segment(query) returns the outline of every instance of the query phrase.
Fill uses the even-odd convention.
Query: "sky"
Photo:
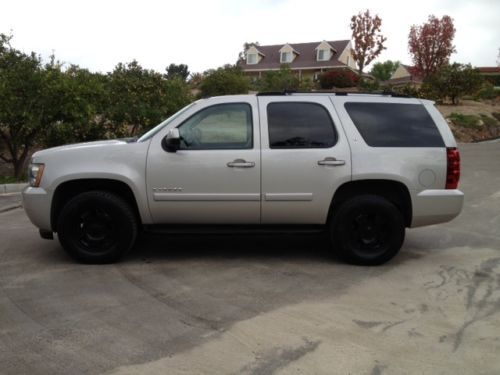
[[[382,33],[387,37],[386,48],[376,61],[398,60],[404,63],[412,63],[406,47],[410,25],[424,23],[430,13],[440,17],[446,14],[452,17],[457,30],[454,41],[457,51],[450,60],[477,66],[496,66],[500,45],[500,0],[420,0],[416,1],[362,0],[337,1],[309,0],[247,0],[243,1],[211,0],[202,1],[186,0],[179,1],[79,0],[6,0],[0,8],[0,33],[13,33],[12,46],[27,52],[36,51],[46,58],[53,52],[58,60],[101,72],[111,71],[118,62],[129,62],[136,58],[143,67],[163,72],[170,63],[187,64],[191,72],[200,72],[229,63],[235,63],[244,43],[257,41],[262,45],[351,39],[349,24],[351,15],[367,9],[382,17]]]

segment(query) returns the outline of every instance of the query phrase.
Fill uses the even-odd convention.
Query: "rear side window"
[[[354,124],[367,144],[373,147],[444,147],[444,142],[434,122],[423,105],[415,104],[381,103],[347,102],[345,107]]]
[[[335,131],[333,122],[327,110],[321,105],[314,103],[287,102],[268,103],[267,110],[270,148],[276,149],[305,148],[328,148],[333,146],[337,140],[337,136]]]

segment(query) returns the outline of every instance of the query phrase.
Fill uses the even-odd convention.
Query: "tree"
[[[483,83],[483,79],[478,70],[473,68],[470,64],[465,65],[457,63],[452,63],[454,64],[444,66],[437,72],[427,77],[424,83],[423,90],[428,92],[433,96],[442,100],[449,98],[453,104],[458,104],[460,98],[465,95],[473,95],[480,89]]]
[[[63,65],[52,56],[48,63],[44,64],[36,53],[26,54],[17,50],[10,45],[11,36],[0,35],[0,138],[9,155],[0,155],[1,159],[13,165],[15,178],[20,178],[28,158],[35,146],[53,146],[65,143],[89,140],[105,137],[106,130],[102,125],[102,116],[105,94],[101,75],[88,72],[75,66],[71,66],[64,72]]]
[[[375,77],[379,81],[385,81],[389,80],[392,75],[396,70],[401,63],[398,61],[394,61],[388,60],[384,62],[378,62],[374,64],[370,72],[371,75]]]
[[[44,145],[50,147],[64,144],[101,139],[114,136],[113,130],[107,126],[104,115],[108,97],[106,76],[99,73],[92,73],[73,64],[63,72],[59,64],[52,62],[45,67],[46,73],[52,75],[52,95],[53,105],[62,111],[55,121],[48,126],[40,139]]]
[[[342,88],[353,87],[357,85],[359,81],[359,76],[355,73],[349,70],[330,70],[320,75],[319,78],[320,84],[322,89]]]
[[[50,62],[43,65],[40,57],[34,53],[27,54],[13,48],[10,43],[12,36],[0,35],[0,137],[10,156],[0,155],[2,160],[13,165],[15,178],[19,178],[34,147],[42,145],[45,138],[53,125],[66,122],[73,111],[73,103],[68,102],[66,94],[71,91],[61,69],[62,65],[52,56]]]
[[[207,96],[227,95],[236,94],[244,94],[248,93],[249,87],[249,80],[238,66],[226,65],[215,70],[209,70],[204,73],[204,78],[200,85],[201,95],[206,97]]]
[[[420,26],[413,25],[410,30],[408,39],[409,47],[416,73],[420,75],[424,78],[437,72],[442,67],[448,64],[450,56],[453,52],[456,52],[453,40],[456,30],[454,26],[452,18],[446,15],[439,19],[433,15],[429,15],[428,22]]]
[[[387,40],[381,33],[381,29],[382,19],[377,15],[371,17],[369,10],[367,10],[363,13],[361,12],[356,15],[352,16],[350,27],[352,31],[352,38],[354,42],[354,47],[352,52],[353,57],[357,64],[359,73],[361,75],[365,67],[378,56],[385,48],[383,43]]]
[[[188,82],[189,86],[193,89],[197,89],[201,84],[203,80],[203,74],[199,73],[192,73],[190,77]]]
[[[159,123],[165,118],[174,113],[190,101],[190,94],[186,83],[177,77],[167,80],[160,73],[142,68],[140,64],[135,60],[129,63],[119,63],[112,72],[108,74],[108,102],[106,108],[105,116],[117,136],[124,135],[135,136],[140,132],[146,130]]]
[[[183,80],[184,81],[186,81],[189,75],[189,72],[188,67],[186,64],[182,64],[176,65],[178,64],[171,63],[166,69],[167,72],[166,77],[168,79],[179,78]]]
[[[15,178],[19,178],[33,149],[40,146],[53,146],[71,142],[88,141],[126,135],[135,135],[142,129],[146,130],[155,125],[190,102],[191,98],[188,86],[184,79],[176,74],[168,79],[160,73],[144,69],[135,61],[128,64],[118,64],[114,71],[108,74],[93,73],[74,65],[67,68],[53,57],[45,65],[36,53],[27,54],[13,48],[10,43],[13,36],[0,34],[0,159],[13,165]]]
[[[300,84],[299,79],[292,71],[287,64],[282,64],[279,71],[271,71],[265,72],[262,78],[258,84],[259,91],[274,91],[293,90],[297,90]]]
[[[38,134],[43,132],[46,121],[53,113],[54,109],[46,105],[45,101],[50,93],[46,89],[49,82],[44,74],[40,57],[34,53],[26,54],[12,47],[10,43],[12,36],[0,34],[0,137],[8,152],[8,157],[0,153],[0,158],[5,162],[13,165],[15,178],[19,178],[23,172],[27,160],[36,142]]]

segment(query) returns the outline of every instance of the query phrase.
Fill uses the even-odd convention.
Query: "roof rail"
[[[273,96],[286,95],[290,95],[294,93],[298,93],[298,91],[296,90],[285,89],[281,91],[280,91],[260,92],[255,95],[260,96]],[[306,93],[305,91],[304,93]]]
[[[410,98],[410,96],[405,94],[403,94],[388,90],[376,90],[378,91],[364,92],[354,92],[356,91],[350,92],[335,92],[335,95],[341,96],[354,95],[358,94],[361,95],[379,95],[395,97],[408,98]]]
[[[401,94],[393,91],[387,90],[380,90],[368,92],[356,91],[343,91],[327,90],[307,91],[303,91],[286,89],[282,91],[260,92],[255,95],[260,96],[285,96],[295,94],[320,94],[322,93],[333,94],[337,96],[360,95],[379,95],[403,98],[411,98],[411,96],[405,94]]]

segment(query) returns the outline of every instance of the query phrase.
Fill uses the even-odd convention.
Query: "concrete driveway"
[[[500,143],[462,145],[463,173],[461,188],[466,194],[466,208],[459,218],[447,224],[408,231],[403,251],[390,264],[370,268],[345,265],[330,257],[326,240],[320,236],[147,237],[140,241],[135,251],[117,265],[89,266],[76,264],[62,252],[57,241],[43,241],[20,208],[0,213],[0,374],[98,374],[399,374],[499,374],[500,367]]]

